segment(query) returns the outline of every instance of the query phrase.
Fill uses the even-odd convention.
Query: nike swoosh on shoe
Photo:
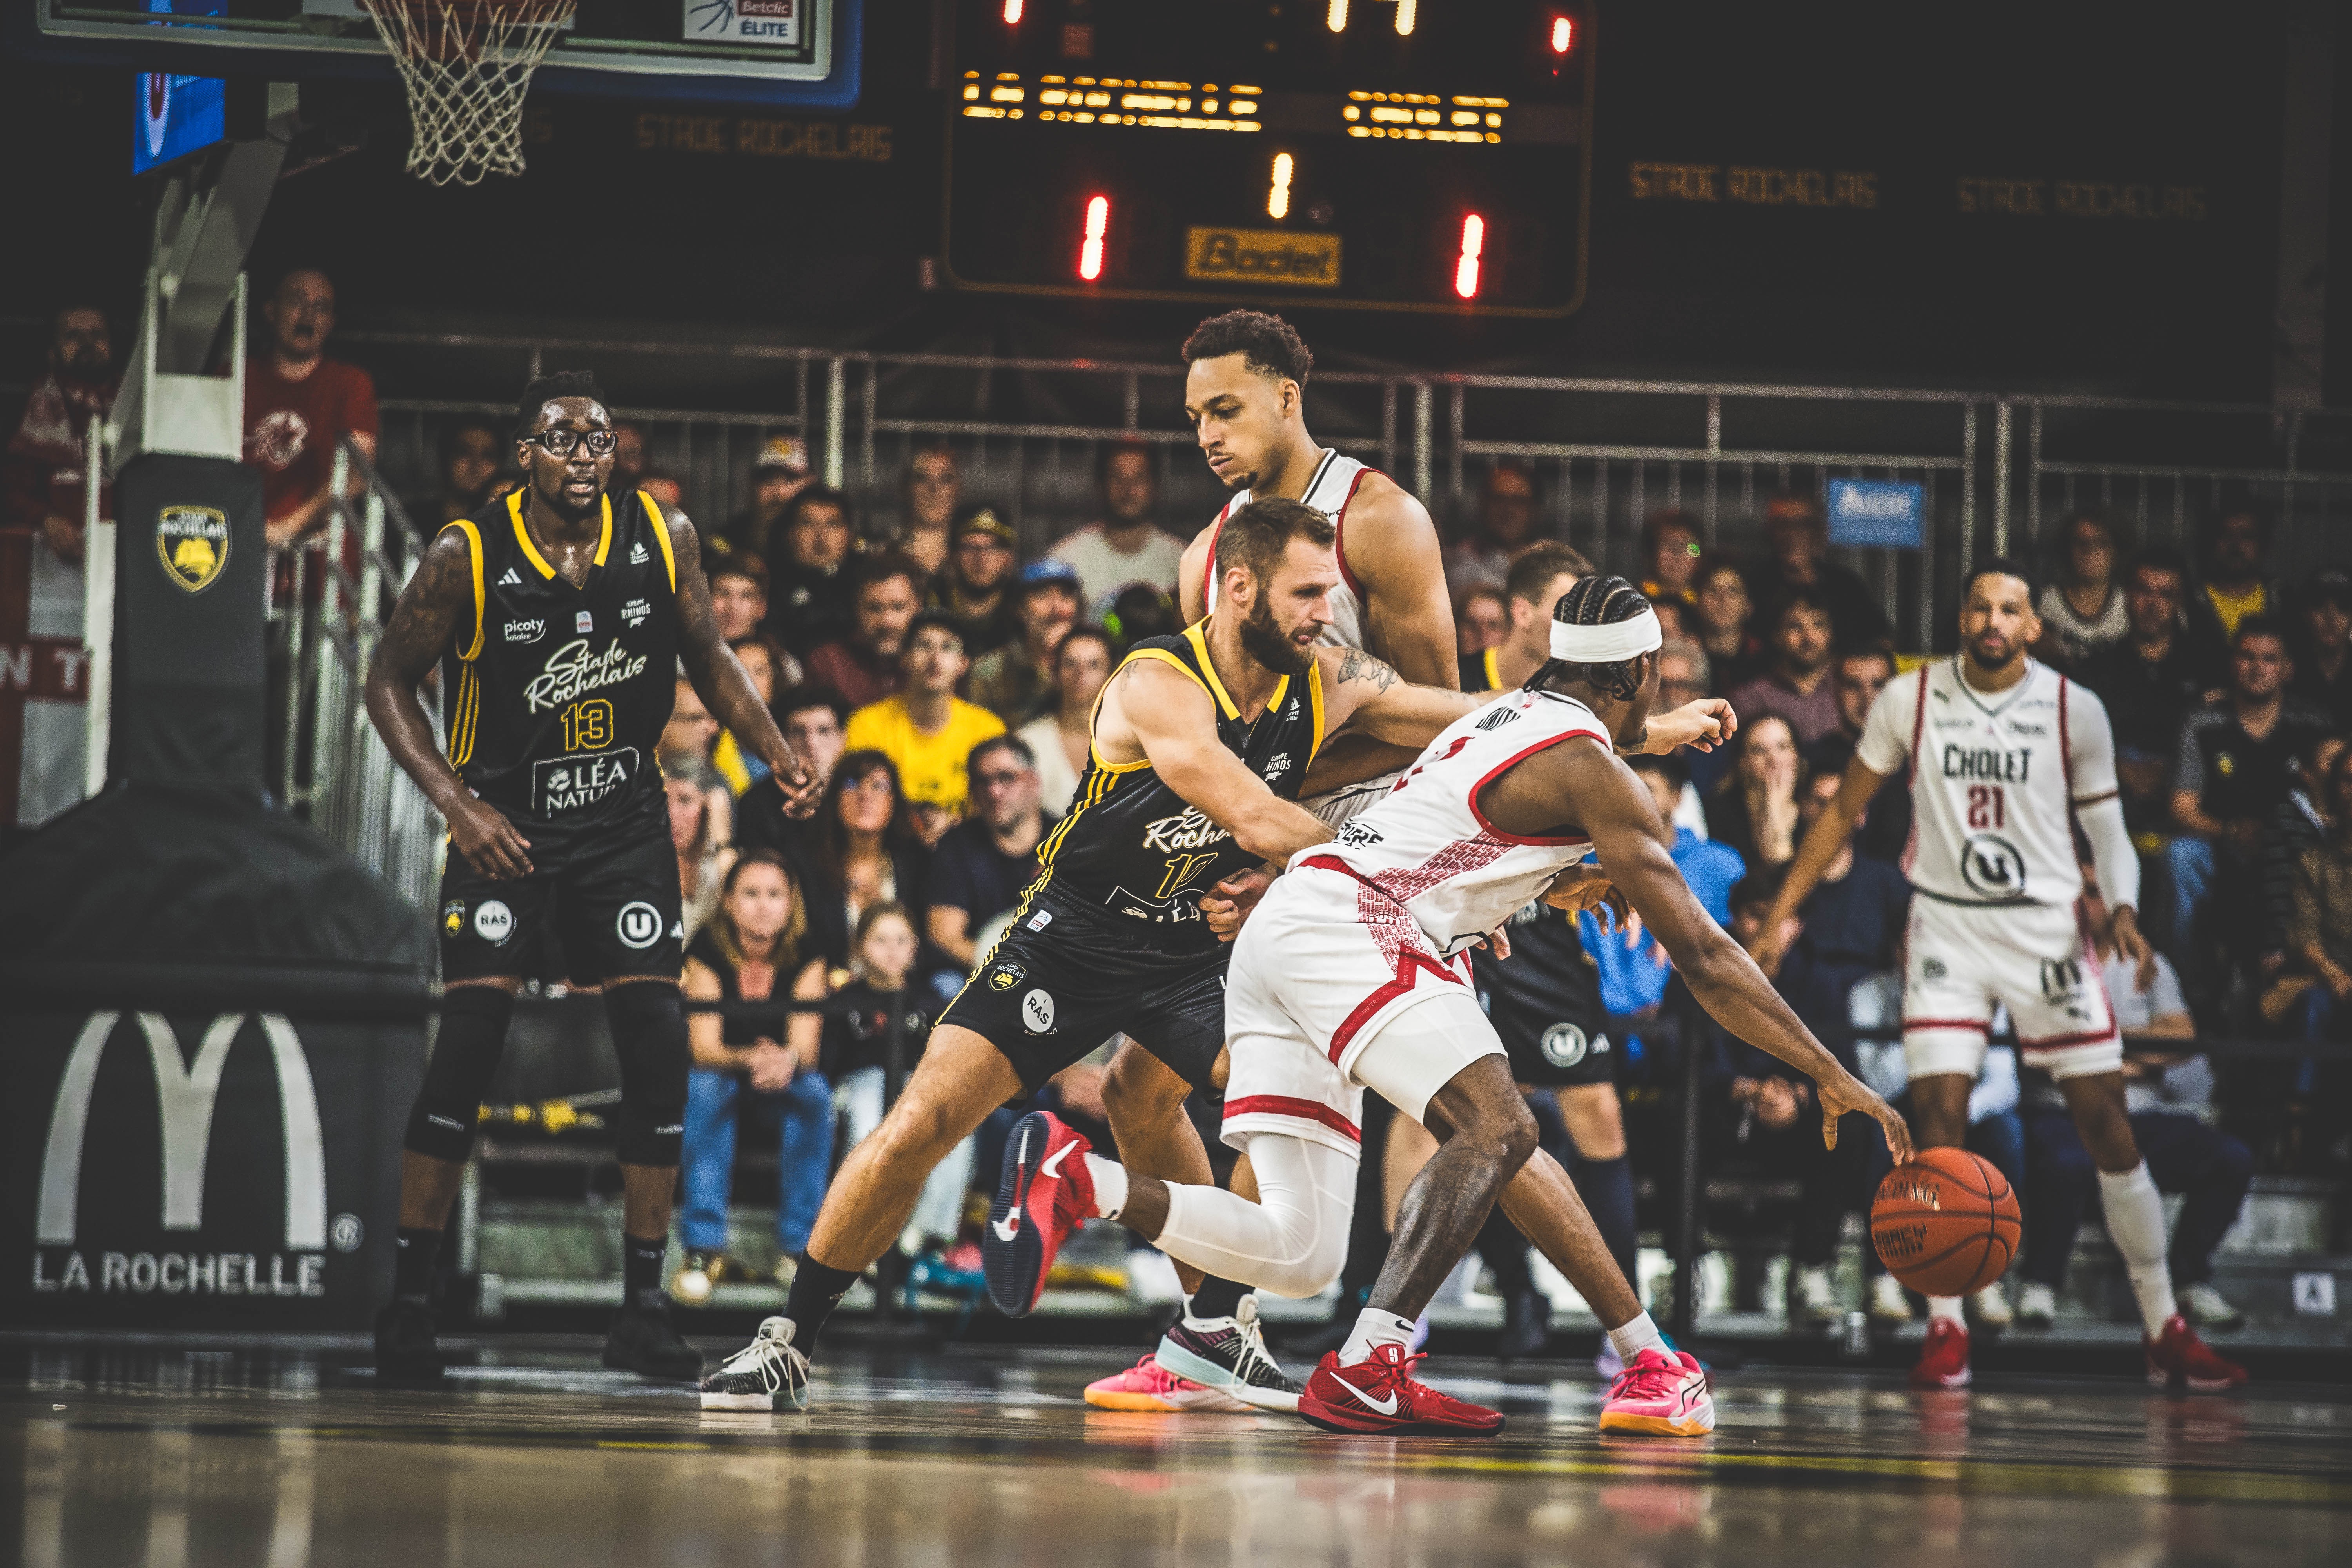
[[[1386,1396],[1384,1400],[1376,1400],[1357,1386],[1348,1383],[1334,1373],[1331,1379],[1346,1389],[1370,1409],[1384,1415],[1393,1415],[1397,1411],[1399,1403],[1398,1396],[1393,1394]]]

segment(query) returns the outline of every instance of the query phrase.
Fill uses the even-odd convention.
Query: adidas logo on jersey
[[[1285,717],[1285,721],[1296,721],[1300,716],[1300,703],[1295,697],[1289,703]]]
[[[521,586],[521,581],[516,570],[510,566],[499,580],[497,585],[503,586]]]
[[[643,564],[650,558],[642,540],[634,544],[629,558],[630,564]]]

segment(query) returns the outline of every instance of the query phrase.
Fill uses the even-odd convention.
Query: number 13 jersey
[[[1950,904],[2072,906],[2083,889],[2073,835],[2072,809],[2116,794],[2112,733],[2105,707],[2094,693],[2029,658],[2024,678],[2002,692],[1981,693],[1965,683],[1958,655],[1938,659],[1888,683],[1872,708],[1856,755],[1870,770],[1885,775],[1906,771],[1914,800],[1914,826],[1901,865],[1917,892]]]
[[[656,745],[674,707],[677,644],[675,605],[676,566],[667,524],[643,492],[604,497],[595,561],[577,588],[551,565],[529,534],[520,489],[481,516],[447,524],[467,537],[472,576],[472,614],[461,616],[442,668],[444,722],[450,763],[479,798],[497,807],[538,846],[542,833],[556,838],[647,814],[662,795]]]

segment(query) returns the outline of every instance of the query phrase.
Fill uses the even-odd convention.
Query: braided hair
[[[1652,607],[1649,600],[1628,580],[1616,576],[1588,575],[1579,579],[1553,605],[1553,621],[1570,626],[1603,626],[1634,619]],[[1639,660],[1644,657],[1592,666],[1550,658],[1526,682],[1527,689],[1541,689],[1556,679],[1584,682],[1622,700],[1632,700],[1641,689]]]

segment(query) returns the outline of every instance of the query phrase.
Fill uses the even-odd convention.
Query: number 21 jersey
[[[443,706],[449,762],[477,795],[515,821],[541,860],[542,835],[558,842],[573,833],[650,814],[662,795],[655,748],[674,705],[677,640],[674,596],[677,571],[667,524],[642,491],[604,499],[598,550],[584,581],[576,587],[551,563],[530,535],[520,489],[478,518],[447,524],[467,536],[473,582],[472,616],[461,617],[443,666]]]
[[[1856,755],[1868,768],[1885,775],[1908,770],[1915,822],[1901,866],[1917,891],[1949,904],[2072,906],[2083,889],[2073,835],[2072,809],[2116,794],[2112,736],[2107,714],[2096,695],[2031,658],[2023,679],[2001,692],[1981,692],[1966,684],[1958,655],[1933,661],[1888,683],[1873,706]]]

